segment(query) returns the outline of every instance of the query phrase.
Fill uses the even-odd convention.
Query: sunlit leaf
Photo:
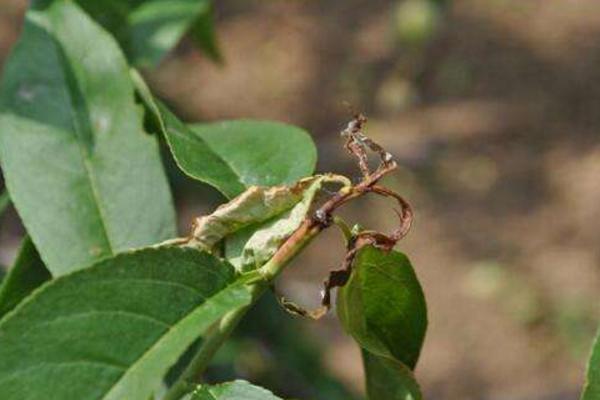
[[[372,353],[397,359],[413,369],[416,364],[423,342],[427,325],[427,313],[424,295],[410,262],[404,254],[394,251],[386,252],[371,246],[365,246],[357,254],[353,264],[353,271],[349,282],[340,289],[338,297],[338,315],[346,331],[353,336],[360,345]]]
[[[598,335],[595,340],[593,347],[591,356],[588,363],[586,381],[581,398],[581,400],[595,400],[600,399],[600,335]]]
[[[315,168],[317,155],[315,146],[309,134],[305,131],[297,127],[277,122],[249,120],[238,120],[192,125],[193,131],[207,143],[210,148],[226,162],[239,178],[240,182],[246,187],[253,185],[273,186],[293,183],[301,178],[312,175]]]
[[[154,243],[175,236],[174,211],[167,181],[161,163],[156,138],[144,132],[140,110],[136,104],[128,66],[115,41],[71,1],[55,0],[45,7],[33,8],[26,13],[24,32],[6,64],[0,99],[0,158],[10,196],[42,258],[53,275],[59,275],[86,266],[99,259],[132,248]]]
[[[115,400],[147,400],[160,383],[167,370],[200,334],[229,311],[248,304],[252,298],[247,287],[236,283],[232,266],[209,255],[192,249],[163,247],[146,249],[119,255],[90,267],[51,281],[36,291],[0,322],[0,398],[14,400],[43,400],[52,399],[71,400],[92,399]]]
[[[132,69],[132,78],[136,85],[137,90],[152,118],[153,124],[164,133],[173,155],[179,167],[190,177],[212,185],[229,198],[235,197],[251,186],[274,186],[293,183],[304,177],[312,175],[316,162],[316,148],[308,133],[297,127],[275,122],[246,120],[228,121],[188,126],[182,122],[165,106],[153,97],[139,74]]]
[[[387,252],[371,246],[366,246],[359,250],[352,265],[353,270],[349,282],[338,291],[337,306],[338,316],[344,328],[357,342],[362,348],[367,391],[370,400],[388,399],[393,400],[420,400],[421,394],[412,373],[418,359],[427,327],[427,311],[423,292],[409,260],[404,254],[394,251]]]

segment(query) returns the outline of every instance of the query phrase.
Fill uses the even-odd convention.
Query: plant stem
[[[258,270],[265,281],[270,282],[274,280],[283,270],[292,259],[315,237],[327,226],[322,225],[311,218],[307,218],[302,224],[278,250],[270,260]]]
[[[211,328],[208,332],[198,351],[181,375],[169,390],[163,398],[163,400],[177,400],[192,391],[195,385],[199,383],[199,377],[206,368],[210,361],[217,351],[228,338],[244,315],[265,290],[267,286],[265,285],[254,284],[251,289],[253,299],[251,304],[235,310],[225,315],[222,320]]]
[[[226,341],[245,314],[289,263],[304,247],[322,231],[333,223],[332,213],[339,207],[351,200],[370,192],[396,197],[404,209],[404,216],[408,218],[408,228],[412,214],[409,205],[401,197],[386,189],[377,187],[377,182],[385,175],[397,167],[395,162],[386,161],[372,174],[368,175],[360,184],[350,187],[345,187],[320,207],[313,216],[307,217],[296,231],[286,240],[269,261],[257,270],[259,279],[248,283],[252,296],[252,300],[250,304],[235,310],[225,315],[219,323],[209,330],[202,344],[190,363],[164,396],[162,400],[178,400],[193,389],[193,385],[197,384],[201,375],[218,349]],[[402,217],[403,225],[405,221]]]
[[[196,354],[181,375],[164,396],[162,400],[178,400],[193,389],[194,385],[199,383],[199,377],[204,371],[219,348],[229,337],[242,318],[269,286],[272,281],[299,252],[324,228],[317,224],[310,219],[306,220],[275,254],[259,271],[262,277],[260,281],[250,284],[250,289],[252,296],[252,300],[250,304],[232,311],[224,316],[222,320],[209,330]]]

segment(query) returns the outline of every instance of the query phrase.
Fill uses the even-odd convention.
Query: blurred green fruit
[[[440,20],[440,10],[438,5],[430,0],[405,0],[399,2],[394,11],[393,16],[393,29],[395,39],[401,43],[416,45],[421,45],[430,39],[438,28]]]

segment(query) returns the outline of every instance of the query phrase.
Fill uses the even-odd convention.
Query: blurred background
[[[153,89],[186,121],[203,121],[230,118],[272,119],[299,125],[311,132],[319,149],[319,171],[335,171],[358,177],[358,171],[342,149],[339,133],[350,118],[345,101],[369,116],[368,134],[397,156],[402,168],[385,182],[407,196],[417,212],[412,233],[397,246],[411,257],[428,298],[430,325],[417,375],[428,399],[560,400],[577,398],[583,379],[585,361],[600,315],[600,3],[596,0],[261,0],[221,0],[216,2],[217,30],[224,62],[221,66],[206,58],[186,38],[156,69],[144,71]],[[351,339],[344,335],[332,313],[319,322],[303,321],[284,313],[270,297],[247,317],[233,340],[221,351],[209,375],[214,380],[242,377],[267,386],[282,396],[322,400],[359,399],[363,390],[360,354]],[[343,258],[343,244],[334,230],[321,236],[280,279],[279,289],[301,304],[317,305],[321,280]],[[192,217],[209,211],[224,200],[214,191],[186,178],[169,166],[183,233],[187,231]],[[378,199],[365,199],[344,209],[346,218],[383,231],[392,227],[391,204]],[[0,66],[19,34],[26,5],[25,0],[0,0]],[[9,266],[24,232],[13,209],[0,220],[0,263]]]

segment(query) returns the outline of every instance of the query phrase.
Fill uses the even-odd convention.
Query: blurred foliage
[[[91,16],[107,30],[113,34],[132,63],[139,66],[152,66],[157,64],[179,41],[189,30],[194,40],[207,56],[218,62],[222,61],[214,31],[213,8],[210,0],[175,0],[171,1],[155,0],[107,0],[103,1],[89,0],[77,0],[78,4]],[[52,0],[36,0],[34,6],[40,8],[47,6]]]
[[[10,198],[8,192],[4,191],[6,192],[1,193],[0,196],[0,215],[1,215],[5,212],[8,207],[10,203]]]
[[[589,349],[589,340],[594,334],[597,328],[597,313],[589,299],[583,298],[578,299],[571,299],[560,302],[555,308],[552,317],[553,324],[566,345],[567,348],[575,359],[581,359],[585,357]]]
[[[509,269],[506,266],[494,261],[489,260],[475,264],[465,279],[465,291],[471,296],[487,300],[492,300],[500,304],[504,311],[519,323],[531,325],[540,321],[546,317],[545,309],[542,305],[542,300],[534,289],[521,277],[511,274]]]

